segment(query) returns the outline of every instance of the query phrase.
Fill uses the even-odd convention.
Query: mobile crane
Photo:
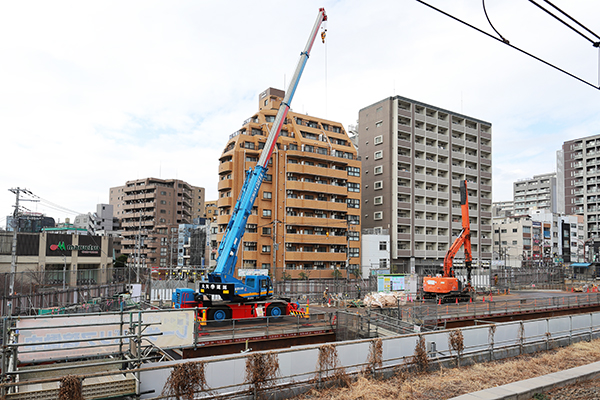
[[[208,274],[208,282],[200,282],[200,294],[189,289],[177,289],[172,298],[174,308],[208,307],[207,320],[215,320],[247,318],[263,315],[270,316],[287,315],[298,306],[286,298],[274,299],[272,282],[270,276],[247,276],[244,282],[234,277],[238,248],[241,243],[247,222],[260,187],[268,168],[268,163],[271,157],[301,76],[320,27],[328,19],[324,9],[320,7],[318,15],[308,40],[274,121],[259,159],[255,167],[248,170],[245,181],[234,208],[218,251],[217,265],[214,271]],[[215,304],[203,295],[219,295],[223,301]],[[324,42],[326,29],[322,29],[321,38]]]
[[[462,229],[459,235],[454,241],[445,255],[443,266],[443,275],[434,277],[430,276],[425,277],[423,281],[423,298],[435,298],[441,302],[452,301],[469,301],[475,297],[475,291],[471,284],[472,257],[471,244],[471,235],[468,202],[468,195],[466,181],[461,181],[460,188],[460,198],[462,221]],[[464,261],[467,272],[467,276],[466,285],[456,277],[453,267],[453,261],[456,254],[464,244]]]

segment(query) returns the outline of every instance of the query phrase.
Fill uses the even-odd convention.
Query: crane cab
[[[265,298],[269,297],[273,295],[273,287],[272,282],[269,276],[259,275],[251,275],[245,277],[245,286],[246,298]]]

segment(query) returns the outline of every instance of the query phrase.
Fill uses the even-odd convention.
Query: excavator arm
[[[461,199],[462,229],[460,234],[454,241],[447,252],[444,261],[443,277],[454,277],[453,260],[456,254],[464,244],[465,266],[467,269],[467,284],[470,285],[471,281],[471,267],[472,261],[470,221],[469,217],[468,198],[468,194],[466,185],[466,181],[461,181],[460,192]]]

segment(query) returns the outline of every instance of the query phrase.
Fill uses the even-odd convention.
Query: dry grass
[[[204,362],[188,362],[175,365],[163,388],[162,395],[166,395],[169,398],[173,397],[177,399],[192,400],[197,392],[206,390],[208,388],[205,377],[205,366]]]
[[[333,344],[325,344],[319,347],[319,354],[317,366],[317,372],[314,379],[315,382],[334,381],[341,385],[350,386],[351,382],[344,368],[339,365],[338,355],[336,346]]]
[[[326,400],[378,400],[382,399],[421,400],[434,400],[445,399],[517,381],[531,378],[595,362],[600,360],[600,339],[590,342],[581,342],[568,347],[532,355],[525,355],[506,360],[479,364],[458,369],[444,369],[434,372],[413,374],[402,370],[390,379],[383,381],[379,380],[375,381],[362,376],[348,387],[331,389],[319,391],[313,390],[297,399]]]
[[[82,391],[82,381],[80,377],[73,375],[67,375],[62,377],[60,381],[60,386],[58,400],[83,400]]]
[[[274,384],[273,380],[278,376],[280,369],[278,355],[272,352],[266,353],[252,353],[246,358],[245,381],[251,385],[251,388],[255,395]]]

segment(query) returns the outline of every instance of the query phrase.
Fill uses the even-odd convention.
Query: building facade
[[[362,232],[361,243],[361,273],[363,279],[368,279],[370,275],[384,271],[386,272],[384,273],[395,272],[390,270],[390,238],[388,229],[377,230],[365,228]]]
[[[17,237],[16,260],[17,269],[16,273],[25,274],[31,279],[37,279],[42,286],[59,286],[100,285],[112,282],[112,275],[113,261],[112,257],[113,241],[111,237],[45,232],[40,233],[19,233]],[[11,272],[12,252],[12,234],[0,234],[0,273],[6,273]]]
[[[536,175],[529,179],[522,179],[513,183],[513,187],[514,211],[515,215],[523,215],[527,214],[532,210],[547,210],[553,213],[558,213],[557,182],[556,173],[547,173],[549,174]]]
[[[575,215],[566,216],[544,210],[537,210],[529,214],[494,218],[494,260],[503,261],[502,265],[513,267],[533,267],[539,265],[567,265],[585,260],[584,239],[584,226],[582,217]]]
[[[48,217],[42,214],[33,212],[26,213],[21,213],[18,218],[19,223],[19,227],[18,232],[23,232],[36,233],[41,231],[45,228],[55,227],[56,225],[54,218]],[[15,222],[14,220],[14,216],[6,216],[6,231],[14,231]]]
[[[492,211],[493,217],[501,217],[510,216],[514,214],[514,202],[512,201],[504,201],[500,202],[493,202],[492,207]]]
[[[600,169],[598,165],[600,161],[600,134],[564,142],[561,150],[557,152],[557,178],[559,182],[559,196],[563,194],[564,202],[564,211],[567,215],[576,214],[583,216],[585,225],[586,239],[600,237],[600,190]]]
[[[362,213],[362,227],[379,230],[390,229],[391,263],[399,266],[399,270],[405,272],[429,273],[438,271],[448,249],[461,230],[460,182],[466,179],[468,188],[473,258],[477,266],[487,267],[492,257],[492,193],[491,124],[487,122],[396,95],[359,110],[359,149],[363,162]]]
[[[115,217],[119,219],[122,236],[122,253],[129,256],[128,262],[151,268],[154,277],[170,275],[177,267],[178,249],[178,230],[180,224],[191,224],[195,215],[204,215],[204,189],[193,186],[181,180],[169,179],[146,178],[126,182],[124,186],[110,188],[109,203],[115,211]],[[203,203],[198,207],[197,202]]]
[[[355,147],[351,143],[341,123],[292,112],[288,112],[252,212],[247,221],[246,232],[238,252],[237,269],[268,269],[277,281],[282,278],[327,278],[346,277],[348,267],[358,276],[360,260],[360,198],[361,164]],[[220,160],[219,174],[218,225],[219,229],[218,238],[220,242],[243,184],[246,171],[256,164],[284,95],[283,91],[270,88],[259,95],[259,111],[245,121],[241,129],[231,135]]]

